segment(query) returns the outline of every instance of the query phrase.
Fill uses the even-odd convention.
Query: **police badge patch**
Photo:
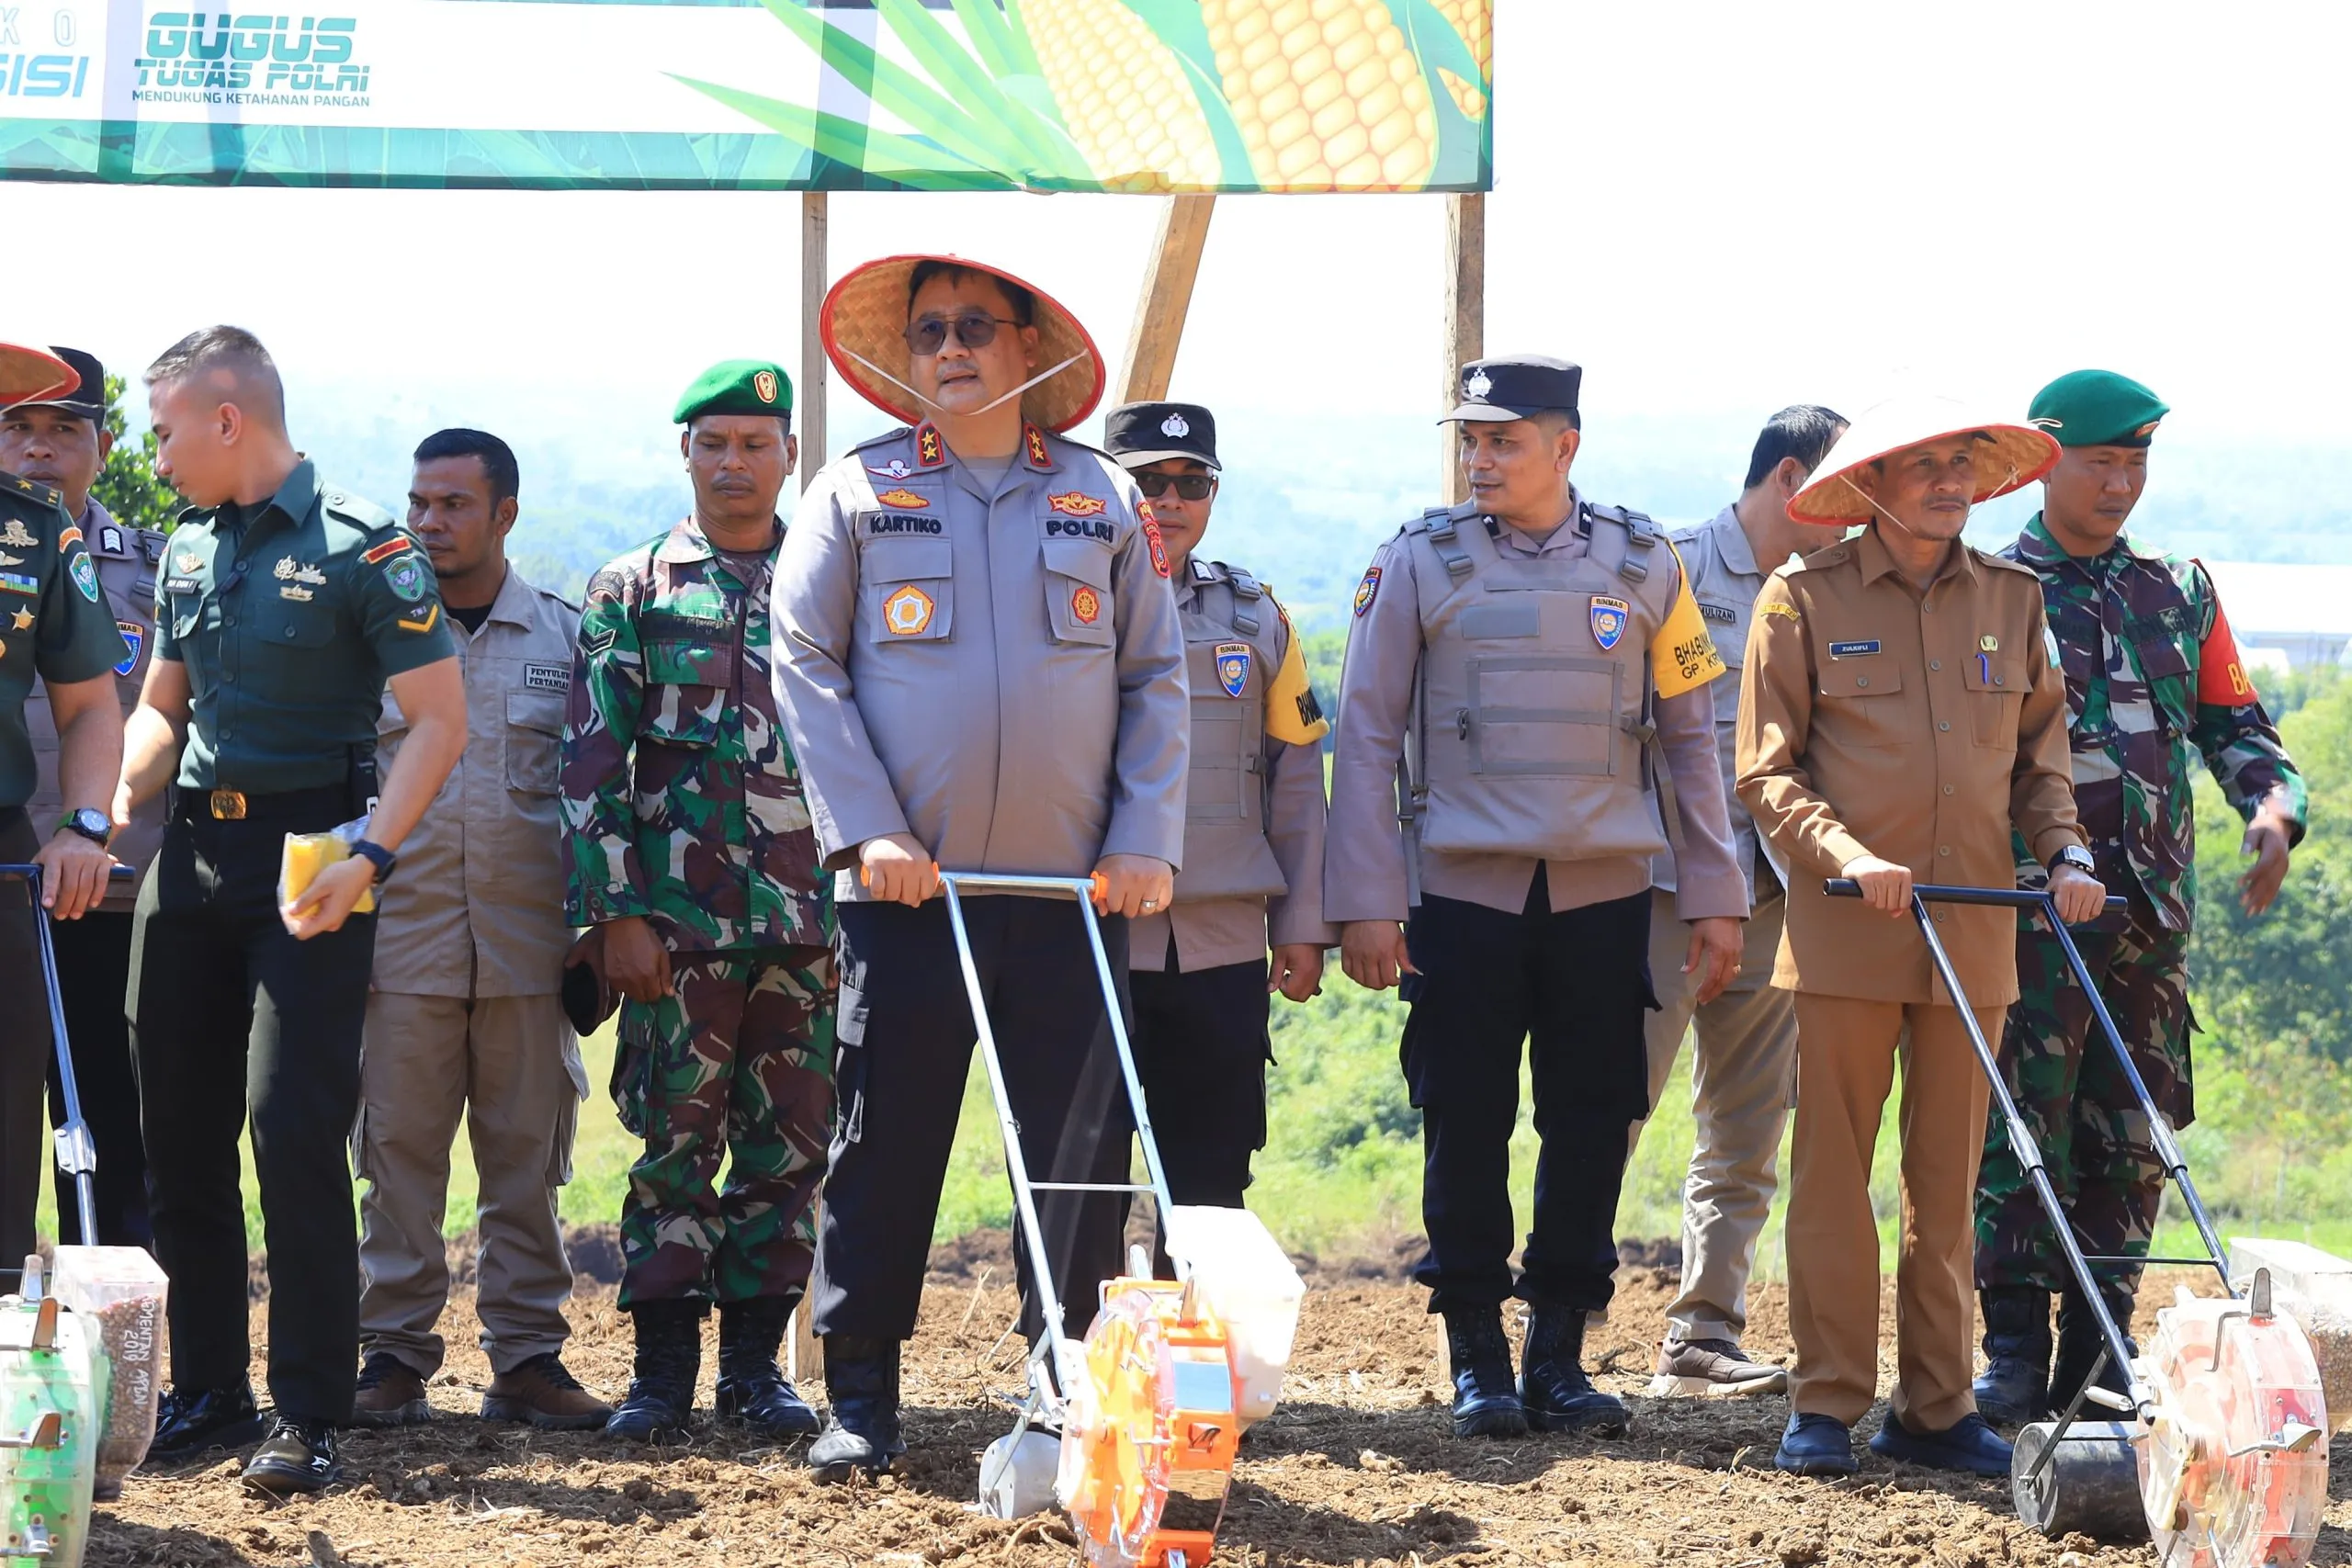
[[[1252,660],[1252,648],[1246,642],[1219,643],[1215,649],[1215,664],[1220,684],[1230,697],[1240,698],[1246,691]]]
[[[1630,619],[1630,606],[1624,600],[1596,594],[1589,604],[1589,625],[1596,642],[1603,651],[1612,651],[1621,640]]]
[[[1366,613],[1375,599],[1382,575],[1382,568],[1375,565],[1369,568],[1361,581],[1353,598],[1353,614],[1359,617]]]
[[[143,647],[145,629],[141,623],[118,620],[118,628],[128,651],[127,658],[111,668],[119,677],[130,677],[136,668]]]

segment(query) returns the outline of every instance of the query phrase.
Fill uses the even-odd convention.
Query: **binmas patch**
[[[146,634],[145,628],[141,623],[119,620],[116,626],[127,649],[127,657],[111,668],[119,677],[128,677],[134,672],[143,649]]]
[[[1630,621],[1630,605],[1625,600],[1596,594],[1591,600],[1589,612],[1589,626],[1596,643],[1604,651],[1612,651],[1621,641]]]
[[[1241,698],[1247,689],[1253,656],[1251,646],[1244,642],[1219,643],[1215,649],[1215,667],[1219,682],[1229,697]]]

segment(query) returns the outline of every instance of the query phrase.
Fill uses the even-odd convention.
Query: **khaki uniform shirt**
[[[1394,785],[1425,639],[1415,575],[1419,558],[1401,534],[1376,552],[1351,632],[1334,752],[1324,913],[1332,922],[1407,919],[1408,901],[1406,854]],[[1713,733],[1713,700],[1702,684],[1655,703],[1653,720],[1679,802],[1684,841],[1677,908],[1682,919],[1748,915],[1746,884],[1734,863]],[[1419,858],[1421,892],[1517,913],[1524,908],[1539,860],[1532,854],[1445,852],[1423,848]],[[1551,908],[1555,912],[1642,894],[1651,886],[1650,857],[1642,853],[1544,861]],[[1516,528],[1497,525],[1493,547],[1509,558],[1572,562],[1589,553],[1589,536],[1577,525],[1586,503],[1574,497],[1568,520],[1541,541]],[[1668,603],[1680,591],[1673,553],[1663,547],[1651,550],[1648,572],[1669,574],[1657,587]],[[1432,601],[1452,590],[1441,581],[1430,588]],[[1464,512],[1468,528],[1484,521]]]
[[[2069,773],[2064,684],[2044,619],[2041,583],[2030,570],[1961,546],[1924,594],[1902,573],[1873,528],[1778,570],[1766,584],[1750,628],[1737,737],[1739,796],[1790,862],[1792,876],[1774,984],[1796,990],[1883,1001],[1949,1003],[1915,923],[1824,895],[1821,883],[1865,853],[1908,866],[1920,883],[2014,887],[2013,828],[2042,864],[2067,845],[2081,845]],[[2015,911],[1997,908],[1930,906],[1970,1004],[1978,1010],[2017,1000]]]
[[[1161,542],[1132,479],[1104,454],[1028,426],[1022,452],[998,482],[974,472],[928,424],[870,440],[824,468],[799,501],[775,573],[775,697],[804,774],[824,866],[838,873],[839,899],[870,898],[855,874],[858,845],[872,838],[911,832],[944,869],[1080,876],[1112,852],[1182,863],[1189,720],[1184,644]]]
[[[124,660],[113,668],[125,716],[135,708],[146,671],[153,631],[158,563],[162,560],[167,536],[122,525],[93,497],[77,523],[124,644]],[[116,833],[108,848],[117,860],[140,874],[112,882],[100,908],[108,912],[131,913],[139,885],[161,843],[164,816],[164,794],[159,791],[137,809],[130,825]],[[27,810],[33,824],[46,838],[63,813],[58,777],[58,739],[45,685],[37,681],[25,706],[25,717],[40,776]],[[112,802],[93,803],[108,809]]]
[[[555,994],[560,989],[562,959],[573,934],[564,917],[563,818],[558,794],[560,754],[580,611],[576,605],[530,584],[511,566],[487,617],[477,633],[448,618],[465,687],[469,736],[464,752],[400,852],[399,867],[380,890],[373,984],[376,990],[425,996],[481,998]],[[379,724],[379,752],[387,770],[408,733],[408,719],[388,689]]]
[[[1216,872],[1204,850],[1217,826],[1193,797],[1187,812],[1202,828],[1188,829],[1184,864],[1170,908],[1130,920],[1130,969],[1186,972],[1264,960],[1270,945],[1335,945],[1338,931],[1322,919],[1322,867],[1327,811],[1321,738],[1329,730],[1306,681],[1303,656],[1289,618],[1269,592],[1252,602],[1253,628],[1214,620],[1211,605],[1233,601],[1222,584],[1230,568],[1193,558],[1182,570],[1175,599],[1191,643],[1214,643],[1223,667],[1227,649],[1241,649],[1238,685],[1193,686],[1193,705],[1263,709],[1254,775],[1242,783],[1261,792],[1263,838],[1284,890],[1265,897],[1188,897],[1185,881]],[[1204,738],[1194,726],[1193,761],[1199,763]]]

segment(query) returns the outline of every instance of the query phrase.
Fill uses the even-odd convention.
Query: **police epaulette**
[[[4,480],[7,490],[44,506],[62,507],[62,491],[51,486],[25,479],[13,474],[0,474],[0,480]]]

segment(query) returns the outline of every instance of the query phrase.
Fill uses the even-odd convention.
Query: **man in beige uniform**
[[[572,933],[564,919],[560,749],[580,612],[575,604],[526,581],[503,554],[519,507],[516,461],[505,443],[483,432],[454,428],[432,434],[416,449],[406,525],[431,558],[464,675],[469,731],[464,754],[401,852],[401,875],[384,884],[364,1040],[356,1168],[369,1185],[362,1202],[360,1333],[365,1360],[353,1402],[356,1425],[383,1427],[430,1419],[424,1385],[441,1367],[446,1345],[435,1329],[449,1287],[442,1234],[453,1138],[464,1115],[478,1174],[479,1314],[492,1375],[480,1415],[560,1430],[600,1427],[611,1411],[573,1380],[559,1357],[570,1332],[562,1310],[572,1279],[557,1223],[557,1190],[568,1178],[578,1106],[587,1088],[575,1037],[560,1007],[560,966]],[[388,692],[379,728],[386,761],[399,753],[408,721]]]
[[[1912,880],[2005,888],[2014,886],[2013,830],[2052,872],[2051,887],[2068,919],[2089,919],[2103,907],[2073,807],[2064,685],[2032,571],[1958,543],[1972,505],[2038,479],[2058,457],[2049,435],[1939,399],[1904,399],[1872,409],[1841,437],[1789,509],[1802,522],[1870,524],[1865,532],[1776,571],[1756,604],[1738,728],[1738,795],[1792,867],[1775,984],[1796,991],[1800,1077],[1787,1239],[1796,1360],[1779,1467],[1815,1475],[1854,1472],[1849,1431],[1876,1393],[1877,1231],[1868,1190],[1872,1149],[1901,1045],[1904,1224],[1898,1274],[1898,1375],[1891,1410],[1870,1446],[1884,1457],[1995,1476],[2009,1472],[2010,1449],[1977,1415],[1973,1397],[1973,1197],[1989,1088],[1910,913]],[[1939,905],[1931,912],[1982,1031],[1994,1040],[2018,991],[2012,911]],[[1843,875],[1861,884],[1863,900],[1831,900],[1822,882]]]
[[[51,931],[81,1107],[96,1156],[96,1230],[101,1245],[146,1246],[152,1239],[145,1188],[146,1168],[125,1008],[137,879],[115,878],[103,902],[75,920],[52,920]],[[157,563],[163,558],[165,535],[119,524],[90,492],[111,451],[102,365],[85,351],[60,346],[54,352],[82,377],[75,391],[48,400],[10,405],[0,416],[0,470],[58,489],[87,550],[124,643],[124,659],[113,668],[124,714],[136,707],[153,631]],[[26,810],[43,828],[57,822],[64,808],[59,789],[57,733],[45,683],[36,681],[24,712],[40,776]],[[116,861],[143,874],[163,837],[164,802],[160,796],[141,806],[107,845]],[[59,1236],[77,1243],[82,1234],[75,1185],[61,1174],[55,1184]],[[52,1122],[63,1123],[62,1098],[53,1063],[50,1070]]]
[[[1675,918],[1676,875],[1672,855],[1654,857],[1650,974],[1660,1009],[1645,1021],[1650,1100],[1655,1115],[1687,1032],[1696,1029],[1690,1100],[1697,1130],[1684,1189],[1680,1282],[1648,1393],[1652,1397],[1778,1393],[1786,1389],[1785,1369],[1749,1360],[1738,1344],[1747,1321],[1745,1289],[1777,1181],[1778,1155],[1793,1095],[1797,1031],[1791,996],[1769,983],[1783,922],[1786,864],[1775,862],[1745,807],[1728,800],[1736,863],[1747,884],[1751,906],[1739,975],[1711,1003],[1698,1004],[1692,976],[1679,971],[1682,933]],[[1729,670],[1710,687],[1724,795],[1731,795],[1741,667],[1749,620],[1768,568],[1836,540],[1834,533],[1791,520],[1785,508],[1845,424],[1832,410],[1798,404],[1773,414],[1758,439],[1741,496],[1707,524],[1671,536],[1702,617]],[[1646,1120],[1633,1132],[1637,1148]]]
[[[1241,1208],[1253,1155],[1267,1139],[1265,1066],[1272,1058],[1268,1027],[1271,993],[1302,1003],[1318,992],[1325,951],[1339,935],[1320,915],[1326,806],[1321,740],[1328,728],[1307,680],[1304,657],[1285,611],[1245,569],[1195,556],[1212,515],[1219,472],[1213,413],[1197,403],[1134,402],[1106,416],[1104,448],[1130,472],[1158,519],[1166,545],[1185,640],[1192,712],[1182,871],[1174,879],[1172,908],[1135,919],[1128,934],[1137,1065],[1174,1202]]]

